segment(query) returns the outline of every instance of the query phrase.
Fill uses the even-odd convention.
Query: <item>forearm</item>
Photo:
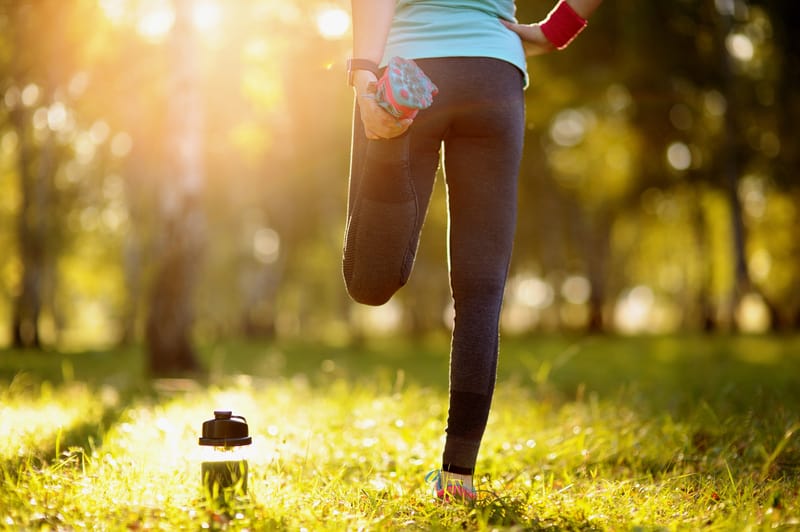
[[[567,0],[567,3],[572,7],[575,12],[583,18],[586,19],[598,8],[602,1],[603,0]]]
[[[352,23],[353,29],[353,58],[368,59],[377,63],[381,61],[395,9],[396,0],[351,0]]]

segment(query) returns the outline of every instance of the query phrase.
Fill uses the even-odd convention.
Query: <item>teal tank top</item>
[[[515,0],[398,0],[392,25],[385,49],[382,65],[386,64],[391,57],[398,56],[410,59],[449,57],[489,57],[506,61],[516,66],[527,77],[525,54],[520,38],[501,24],[499,18],[515,22]]]

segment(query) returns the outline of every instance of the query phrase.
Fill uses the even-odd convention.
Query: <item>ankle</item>
[[[469,474],[462,474],[445,471],[442,471],[442,482],[443,486],[447,486],[451,485],[456,486],[461,486],[470,490],[474,490],[473,475]]]

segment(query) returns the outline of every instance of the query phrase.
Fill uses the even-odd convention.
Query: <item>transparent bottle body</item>
[[[248,464],[247,457],[249,453],[246,445],[237,447],[207,447],[203,449],[201,467],[202,483],[208,494],[215,497],[226,492],[233,492],[245,494],[247,490]]]

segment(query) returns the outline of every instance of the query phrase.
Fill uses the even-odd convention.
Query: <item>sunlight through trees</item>
[[[185,293],[186,344],[234,335],[313,337],[337,343],[402,331],[418,336],[451,327],[450,297],[443,280],[446,221],[443,189],[437,185],[412,280],[389,308],[370,313],[352,306],[341,285],[340,262],[353,99],[342,74],[350,48],[349,1],[188,0],[185,16],[175,0],[23,0],[0,3],[0,243],[0,345],[72,347],[143,341],[149,319],[163,327],[180,307],[152,314],[190,278]],[[604,4],[586,35],[567,51],[529,60],[527,144],[520,179],[520,220],[503,323],[506,333],[567,330],[649,333],[685,330],[788,330],[800,324],[800,245],[795,237],[800,221],[795,123],[800,113],[797,48],[791,29],[800,18],[795,7],[750,0],[726,0],[701,5],[695,2]],[[160,281],[164,261],[189,241],[196,242],[179,277]],[[520,20],[537,20],[544,5],[519,3]],[[180,52],[181,17],[193,39],[189,56]],[[185,205],[191,195],[192,208],[171,219],[169,205]]]

